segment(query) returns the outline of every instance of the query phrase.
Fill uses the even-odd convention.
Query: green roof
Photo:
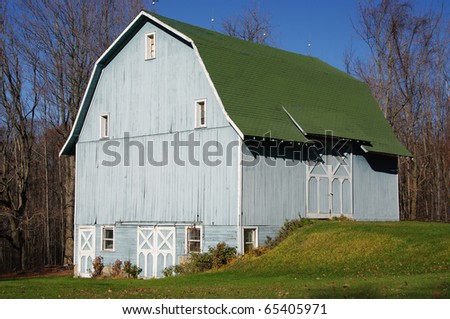
[[[215,87],[229,116],[245,136],[270,136],[277,139],[304,142],[316,135],[329,135],[328,131],[332,131],[333,136],[364,142],[368,151],[407,156],[411,155],[397,139],[378,106],[367,86],[362,82],[316,58],[293,53],[235,38],[153,14],[159,20],[193,40]],[[297,123],[306,135],[305,137],[296,125]]]
[[[192,40],[197,49],[216,90],[228,115],[245,137],[269,137],[285,141],[308,142],[319,136],[334,136],[360,142],[366,151],[407,156],[412,155],[397,139],[367,87],[364,83],[333,67],[315,58],[245,41],[147,12],[143,11],[105,53],[97,61],[71,133],[60,154],[74,154],[77,141],[102,70],[141,28],[148,21],[158,25],[186,43]]]

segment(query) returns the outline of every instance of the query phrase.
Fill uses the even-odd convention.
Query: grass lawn
[[[450,224],[408,222],[386,223],[369,223],[329,221],[316,221],[313,225],[305,227],[297,231],[274,249],[259,257],[246,257],[221,270],[201,274],[171,278],[146,280],[116,279],[80,279],[68,277],[55,277],[0,280],[0,298],[450,298]]]

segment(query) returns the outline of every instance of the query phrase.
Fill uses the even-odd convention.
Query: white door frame
[[[353,159],[352,148],[351,144],[345,148],[346,152],[341,156],[337,156],[338,161],[337,165],[333,165],[334,160],[330,157],[336,157],[331,154],[331,150],[327,150],[321,157],[323,161],[316,161],[314,165],[306,164],[306,216],[310,218],[325,218],[333,216],[338,216],[342,215],[351,218],[353,217],[353,180],[352,176],[353,170]],[[311,191],[310,188],[310,181],[314,178],[317,182],[317,199],[316,206],[318,210],[317,212],[309,212],[309,196]],[[350,185],[350,192],[348,200],[350,201],[350,213],[344,213],[343,204],[344,199],[343,194],[344,189],[343,185],[345,181],[348,181]],[[333,211],[333,183],[334,180],[339,180],[339,211],[337,212]],[[327,194],[327,204],[328,208],[327,212],[320,212],[321,197],[320,194],[325,191]],[[328,181],[326,190],[321,189],[320,179],[325,177]],[[314,168],[319,165],[325,173],[315,173]],[[338,171],[341,166],[345,169],[345,174],[338,175]],[[331,163],[329,163],[330,159],[331,158]]]
[[[78,243],[77,255],[77,275],[81,277],[92,277],[92,263],[95,258],[96,236],[96,226],[80,226],[78,229],[78,235],[77,239]]]
[[[137,266],[143,269],[142,270],[141,277],[147,278],[148,277],[158,277],[158,256],[162,255],[164,260],[163,263],[163,268],[169,266],[167,258],[170,254],[172,258],[172,264],[176,264],[176,228],[168,226],[157,226],[151,227],[141,226],[137,228]],[[148,257],[149,253],[152,257],[152,265],[147,264]],[[142,253],[144,260],[143,264],[140,263],[140,257]],[[164,232],[169,232],[166,234],[162,233]],[[168,247],[165,250],[164,246]]]

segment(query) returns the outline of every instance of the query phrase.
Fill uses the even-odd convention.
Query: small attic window
[[[106,114],[100,114],[100,138],[104,139],[109,137],[109,114],[104,113]]]
[[[156,57],[155,44],[155,33],[153,32],[154,33],[149,33],[145,35],[145,58],[146,60],[153,59]]]
[[[206,127],[206,100],[197,100],[195,106],[195,128],[201,128]]]

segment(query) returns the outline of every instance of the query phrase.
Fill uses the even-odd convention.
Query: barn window
[[[108,138],[109,136],[109,114],[102,114],[100,117],[100,138]]]
[[[114,246],[115,238],[114,240],[115,234],[115,230],[113,226],[106,226],[102,228],[102,250],[114,250]]]
[[[206,100],[198,100],[197,102],[196,100],[195,111],[195,127],[198,128],[206,127]]]
[[[187,245],[187,253],[197,253],[201,252],[201,246],[202,232],[200,227],[190,227],[186,228],[186,237],[187,237],[186,241]]]
[[[150,33],[145,35],[145,58],[146,60],[153,59],[156,57],[156,53],[155,49],[156,45],[155,38],[155,33]]]
[[[244,228],[244,253],[246,253],[251,250],[258,247],[257,242],[257,229],[255,228]]]

